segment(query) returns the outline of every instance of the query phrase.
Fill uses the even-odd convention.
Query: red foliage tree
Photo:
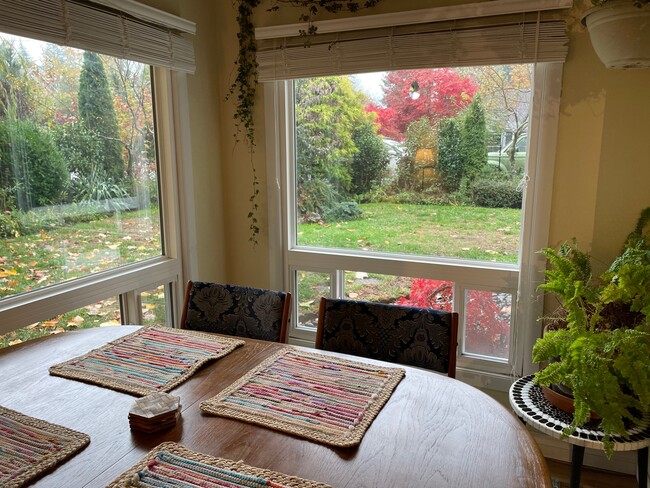
[[[370,105],[365,109],[377,113],[380,126],[380,134],[396,140],[403,140],[409,124],[424,117],[428,118],[431,125],[435,126],[438,120],[456,116],[464,108],[470,104],[478,87],[472,79],[459,73],[456,69],[447,68],[435,69],[409,70],[391,72],[387,74],[384,83],[383,107]],[[413,82],[417,82],[419,97],[414,99],[410,96]]]
[[[510,315],[509,303],[496,303],[494,293],[475,290],[469,290],[465,310],[466,319],[465,336],[465,350],[472,353],[504,358],[508,358],[508,351],[510,328],[510,324],[506,317]],[[401,305],[435,309],[445,311],[452,311],[453,283],[446,281],[415,278],[412,283],[409,298],[401,297],[394,303]]]

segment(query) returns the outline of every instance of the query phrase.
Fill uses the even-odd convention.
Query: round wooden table
[[[238,420],[202,414],[199,403],[214,396],[268,357],[288,345],[252,340],[224,357],[202,367],[192,377],[169,392],[181,398],[181,418],[174,428],[149,434],[129,430],[128,413],[136,397],[107,388],[47,374],[50,366],[80,355],[136,330],[136,326],[117,326],[63,333],[0,350],[0,404],[7,408],[88,434],[92,440],[86,448],[34,483],[34,487],[103,487],[141,460],[148,451],[164,441],[173,441],[195,451],[329,484],[335,488],[428,487],[517,487],[552,487],[543,456],[528,431],[510,411],[484,393],[457,380],[425,370],[405,366],[406,375],[366,432],[359,446],[352,448],[336,448]],[[389,364],[356,357],[318,351],[324,354],[375,364]]]

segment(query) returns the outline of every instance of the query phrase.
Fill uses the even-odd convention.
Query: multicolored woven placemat
[[[328,485],[247,465],[240,461],[236,462],[195,452],[173,442],[165,442],[156,447],[139,463],[112,482],[107,488],[138,487],[223,487],[236,488],[240,487],[259,488],[332,488]]]
[[[70,429],[38,419],[24,415],[18,412],[0,406],[0,485],[4,488],[15,488],[23,486],[33,479],[52,469],[59,463],[70,457],[87,445],[91,441],[88,436]]]
[[[405,374],[404,370],[399,368],[385,368],[289,348],[269,358],[216,396],[201,403],[201,408],[204,412],[242,420],[304,437],[330,445],[347,447],[359,444],[366,430],[384,405]]]
[[[84,355],[50,367],[49,372],[53,375],[86,381],[120,391],[142,396],[158,391],[168,391],[185,381],[201,366],[208,361],[225,356],[237,347],[244,344],[244,341],[201,332],[160,327],[145,327],[133,333],[111,342]]]

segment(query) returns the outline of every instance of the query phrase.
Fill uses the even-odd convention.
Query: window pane
[[[346,271],[345,290],[345,298],[374,302],[389,303],[399,303],[409,297],[413,279],[412,278],[361,272]]]
[[[464,353],[482,355],[500,359],[507,360],[509,353],[510,334],[512,315],[512,295],[508,293],[497,293],[475,290],[467,290],[465,297],[465,312]]]
[[[154,289],[140,294],[140,299],[142,310],[143,325],[166,325],[166,287],[162,285]]]
[[[9,296],[161,255],[162,251],[158,202],[158,180],[150,66],[0,33],[0,213],[0,297]]]
[[[524,174],[532,78],[530,65],[514,65],[401,71],[360,75],[295,80],[296,199],[297,245],[513,263],[518,263],[522,200],[521,182]]]
[[[325,296],[330,296],[330,288],[331,278],[329,273],[313,272],[300,270],[296,272],[296,280],[298,291],[298,326],[311,329],[316,330],[317,326],[320,297]]]
[[[36,323],[0,336],[0,348],[16,344],[41,337],[46,335],[62,333],[67,331],[88,328],[120,325],[120,310],[118,298],[114,297],[54,317],[49,320]]]

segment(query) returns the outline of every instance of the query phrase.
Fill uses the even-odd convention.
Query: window
[[[543,267],[535,251],[546,244],[546,240],[559,85],[562,57],[534,63],[509,58],[504,52],[500,63],[439,62],[430,43],[409,38],[408,25],[386,34],[395,52],[381,46],[382,33],[349,30],[330,45],[332,64],[324,48],[303,62],[291,38],[263,49],[259,59],[266,90],[269,169],[281,184],[277,198],[277,232],[274,240],[284,257],[282,269],[276,269],[279,278],[297,297],[290,336],[295,342],[309,344],[314,338],[318,297],[324,295],[416,305],[459,311],[459,378],[481,386],[508,388],[508,375],[531,370],[530,354],[541,303],[535,295]],[[360,73],[348,60],[363,62],[360,55],[374,42],[380,55],[367,63],[381,68]],[[401,36],[415,48],[406,61],[394,56]],[[488,153],[509,143],[516,147],[495,163]],[[447,41],[450,26],[431,25],[432,34]],[[413,65],[399,71],[384,71],[388,65]],[[484,40],[490,31],[487,27],[480,33]]]
[[[38,12],[48,19],[57,18],[49,9],[62,9],[66,21],[113,18],[115,11],[95,5],[64,5],[65,1],[57,5],[34,5],[33,23],[20,26],[29,36],[17,35],[18,25],[0,20],[0,240],[0,335],[21,327],[42,328],[45,321],[57,321],[65,330],[90,324],[88,309],[112,301],[119,309],[112,319],[122,323],[155,323],[173,325],[180,304],[183,248],[180,237],[181,216],[178,209],[176,174],[183,169],[174,154],[184,155],[181,135],[174,132],[173,119],[186,111],[184,75],[174,63],[184,63],[182,70],[191,71],[189,58],[181,54],[174,59],[170,35],[165,33],[165,53],[155,55],[157,25],[126,20],[103,30],[91,27],[102,39],[61,37],[61,44],[39,41]],[[143,28],[152,35],[142,46],[136,38],[125,55],[119,42],[112,46],[110,36],[130,28]],[[98,48],[99,52],[68,46],[85,44]],[[86,310],[76,318],[69,320],[70,310]],[[27,7],[24,3],[15,6],[14,14]],[[128,8],[138,7],[133,1]]]

